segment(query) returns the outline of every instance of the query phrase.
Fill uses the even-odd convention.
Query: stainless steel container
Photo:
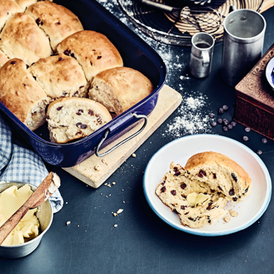
[[[28,255],[34,251],[39,245],[43,237],[50,227],[52,223],[53,219],[53,211],[49,200],[48,200],[40,206],[38,208],[36,215],[40,224],[39,235],[33,239],[20,245],[8,246],[0,246],[0,256],[8,258],[19,258],[24,257]],[[20,187],[27,183],[19,182],[0,182],[0,193],[11,186],[15,185],[18,187]],[[33,191],[37,188],[34,186],[30,185]]]
[[[262,56],[266,22],[262,15],[261,15],[255,11],[247,9],[242,9],[240,10],[235,10],[228,14],[224,21],[224,35],[222,59],[221,74],[224,81],[231,86],[235,86],[250,70]]]

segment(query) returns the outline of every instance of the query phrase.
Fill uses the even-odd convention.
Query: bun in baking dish
[[[123,61],[121,55],[117,49],[106,36],[102,34],[95,31],[87,30],[77,32],[64,39],[57,47],[57,51],[59,54],[62,53],[69,55],[75,58],[83,68],[85,75],[88,81],[89,81],[97,74],[102,71],[115,67],[119,67],[123,66]]]
[[[69,56],[63,54],[59,54],[61,55],[51,56],[46,58],[42,58],[32,65],[29,69],[31,73],[36,80],[42,87],[47,95],[51,98],[54,99],[62,97],[86,97],[87,93],[87,81],[81,67],[75,59]]]
[[[35,62],[42,58],[50,56],[52,52],[48,39],[43,30],[38,27],[34,19],[30,16],[24,13],[16,13],[8,20],[2,31],[0,35],[1,40],[0,45],[1,50],[10,58],[18,58],[23,60],[26,64],[30,65]]]
[[[34,79],[30,73],[27,69],[27,65],[21,60],[16,58],[10,60],[3,65],[0,69],[0,101],[16,116],[28,127],[32,130],[34,130],[41,126],[45,122],[46,114],[45,109],[49,102],[49,99],[43,90],[40,86]]]
[[[18,12],[22,12],[23,10],[15,1],[11,0],[0,0],[0,30],[3,28],[7,20],[14,14]]]
[[[52,102],[49,106],[47,112],[47,117],[48,127],[50,134],[50,141],[57,143],[66,143],[70,141],[84,137],[92,133],[105,124],[109,122],[112,118],[107,109],[101,104],[87,98],[61,98]]]
[[[90,99],[97,101],[103,104],[109,111],[118,115],[125,111],[137,103],[150,94],[153,90],[153,85],[149,79],[144,75],[140,72],[131,68],[127,67],[119,67],[107,70],[106,70],[96,75],[91,82],[90,86],[88,90],[88,95]]]
[[[199,228],[212,223],[225,215],[229,214],[225,207],[228,202],[238,203],[240,201],[250,193],[249,189],[251,185],[251,179],[245,170],[235,162],[226,156],[222,154],[214,152],[203,152],[194,155],[188,160],[184,168],[178,164],[171,162],[169,171],[165,175],[162,182],[156,187],[156,194],[164,204],[171,208],[172,211],[177,214],[182,225],[194,228]]]
[[[57,45],[63,40],[70,35],[76,32],[83,30],[83,27],[78,17],[72,12],[68,9],[61,5],[52,2],[46,1],[40,1],[33,4],[28,7],[25,12],[31,16],[35,21],[40,28],[44,31],[49,38],[52,49],[55,50]]]

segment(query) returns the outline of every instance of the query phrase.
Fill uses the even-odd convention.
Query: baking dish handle
[[[102,145],[107,138],[109,133],[110,133],[110,130],[107,128],[101,140],[96,148],[95,153],[97,157],[102,157],[108,154],[125,143],[133,138],[143,131],[147,124],[148,120],[147,116],[145,115],[139,115],[135,113],[132,113],[133,116],[137,119],[144,119],[144,123],[140,129],[114,146],[105,152],[100,154],[99,151]]]

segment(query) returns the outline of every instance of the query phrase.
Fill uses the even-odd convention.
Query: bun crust
[[[83,68],[85,75],[89,82],[94,76],[102,71],[115,67],[119,67],[123,66],[123,61],[121,55],[117,49],[106,36],[100,33],[94,31],[88,30],[77,32],[71,35],[62,41],[57,47],[57,51],[59,54],[62,53],[69,55],[75,58]]]
[[[150,94],[153,90],[153,86],[150,80],[144,75],[140,72],[131,68],[127,67],[118,67],[103,71],[95,76],[91,82],[90,87],[88,91],[88,96],[93,100],[97,101],[106,106],[109,111],[118,115],[125,111],[143,99]]]
[[[32,130],[34,130],[41,126],[45,121],[46,116],[45,113],[45,109],[49,102],[49,98],[48,98],[43,90],[38,83],[34,80],[32,76],[27,69],[26,64],[22,60],[18,59],[10,59],[4,66],[0,68],[0,101],[16,116],[27,126]]]

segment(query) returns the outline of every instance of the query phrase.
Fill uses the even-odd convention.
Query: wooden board
[[[175,90],[165,85],[160,91],[158,101],[156,106],[148,118],[148,122],[144,130],[138,135],[104,157],[98,157],[94,155],[74,167],[64,168],[63,169],[78,179],[92,187],[97,188],[104,183],[111,174],[129,157],[134,153],[137,149],[174,111],[180,104],[182,100],[182,96]],[[104,149],[104,152],[117,143],[136,132],[142,125],[138,125],[132,129],[119,139]]]

